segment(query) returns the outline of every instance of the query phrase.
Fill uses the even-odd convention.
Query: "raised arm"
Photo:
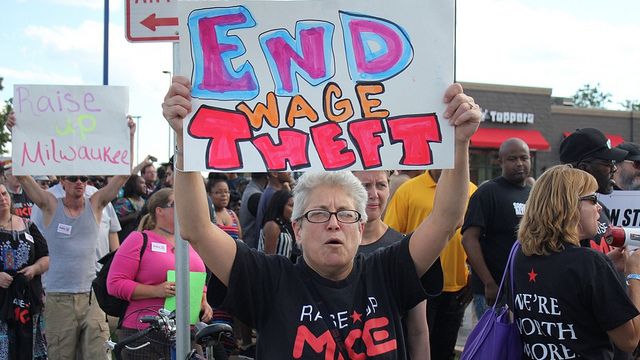
[[[162,113],[176,133],[175,180],[174,184],[175,204],[182,238],[189,241],[211,271],[227,286],[231,269],[236,253],[236,245],[232,238],[210,221],[206,190],[200,172],[184,172],[183,149],[183,119],[191,110],[191,85],[187,77],[175,76],[172,80],[172,84],[164,100]]]
[[[456,230],[461,224],[468,198],[469,190],[469,149],[470,139],[477,129],[481,118],[479,107],[470,96],[464,95],[461,84],[452,84],[445,93],[444,101],[447,105],[444,117],[449,120],[449,124],[455,127],[455,142],[454,169],[443,170],[437,186],[433,209],[431,213],[415,231],[409,244],[410,252],[419,276],[423,275],[439,255]]]
[[[108,183],[91,197],[92,206],[98,211],[101,212],[107,204],[117,197],[119,190],[127,181],[130,175],[119,175],[113,177]],[[127,124],[129,128],[130,144],[134,144],[133,143],[136,129],[136,125],[132,118],[128,115],[127,120]],[[130,163],[132,163],[133,157],[133,146],[131,145],[130,159]]]
[[[36,182],[31,176],[16,176],[16,178],[20,183],[22,188],[29,198],[46,214],[52,214],[55,210],[57,202],[55,196],[47,191],[43,190]]]

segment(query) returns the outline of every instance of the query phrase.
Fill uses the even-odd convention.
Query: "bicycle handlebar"
[[[116,359],[117,360],[121,360],[121,353],[124,348],[128,345],[148,335],[152,331],[157,329],[151,326],[141,331],[123,339],[120,339],[115,345],[113,349],[113,353]]]
[[[149,327],[123,339],[120,339],[113,347],[113,353],[117,360],[121,360],[121,353],[126,346],[146,336],[153,331],[160,331],[163,327],[167,326],[171,327],[170,322],[175,316],[175,312],[167,312],[162,309],[158,311],[160,315],[150,315],[139,317],[139,322],[149,324]],[[149,342],[146,343],[137,347],[139,349],[149,345]]]

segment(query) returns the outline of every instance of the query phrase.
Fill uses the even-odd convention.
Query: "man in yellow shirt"
[[[431,360],[448,359],[453,359],[457,335],[463,319],[465,309],[469,302],[471,297],[467,284],[469,272],[466,263],[467,256],[462,246],[459,228],[440,255],[444,276],[444,286],[442,294],[434,298],[430,298],[427,303],[427,317],[430,334]],[[423,174],[409,180],[400,186],[391,200],[386,212],[384,222],[399,232],[407,234],[413,231],[432,211],[435,196],[436,184],[442,170],[429,170]],[[470,182],[470,195],[478,188]]]

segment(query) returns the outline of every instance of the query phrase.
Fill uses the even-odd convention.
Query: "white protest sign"
[[[13,102],[17,123],[12,132],[12,167],[14,175],[117,175],[130,174],[130,138],[126,118],[128,110],[128,88],[119,86],[24,85],[15,85]]]
[[[629,227],[640,227],[640,191],[613,191],[611,194],[607,195],[598,194],[598,199],[609,209],[611,217],[611,223],[616,226]]]
[[[205,171],[268,171],[303,170],[447,168],[453,165],[453,129],[442,116],[444,91],[453,80],[454,64],[455,3],[448,0],[419,1],[409,0],[237,1],[215,1],[179,2],[180,32],[180,73],[192,80],[193,112],[184,120],[185,169]]]

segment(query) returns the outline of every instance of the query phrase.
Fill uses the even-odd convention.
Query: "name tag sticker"
[[[57,232],[62,234],[69,235],[70,235],[72,230],[72,226],[70,225],[59,223],[57,227]]]
[[[166,244],[154,242],[152,242],[151,250],[154,252],[160,252],[165,253],[167,252],[167,248]]]
[[[34,240],[32,236],[30,234],[26,233],[25,232],[25,236],[26,240],[32,243],[34,242]]]

